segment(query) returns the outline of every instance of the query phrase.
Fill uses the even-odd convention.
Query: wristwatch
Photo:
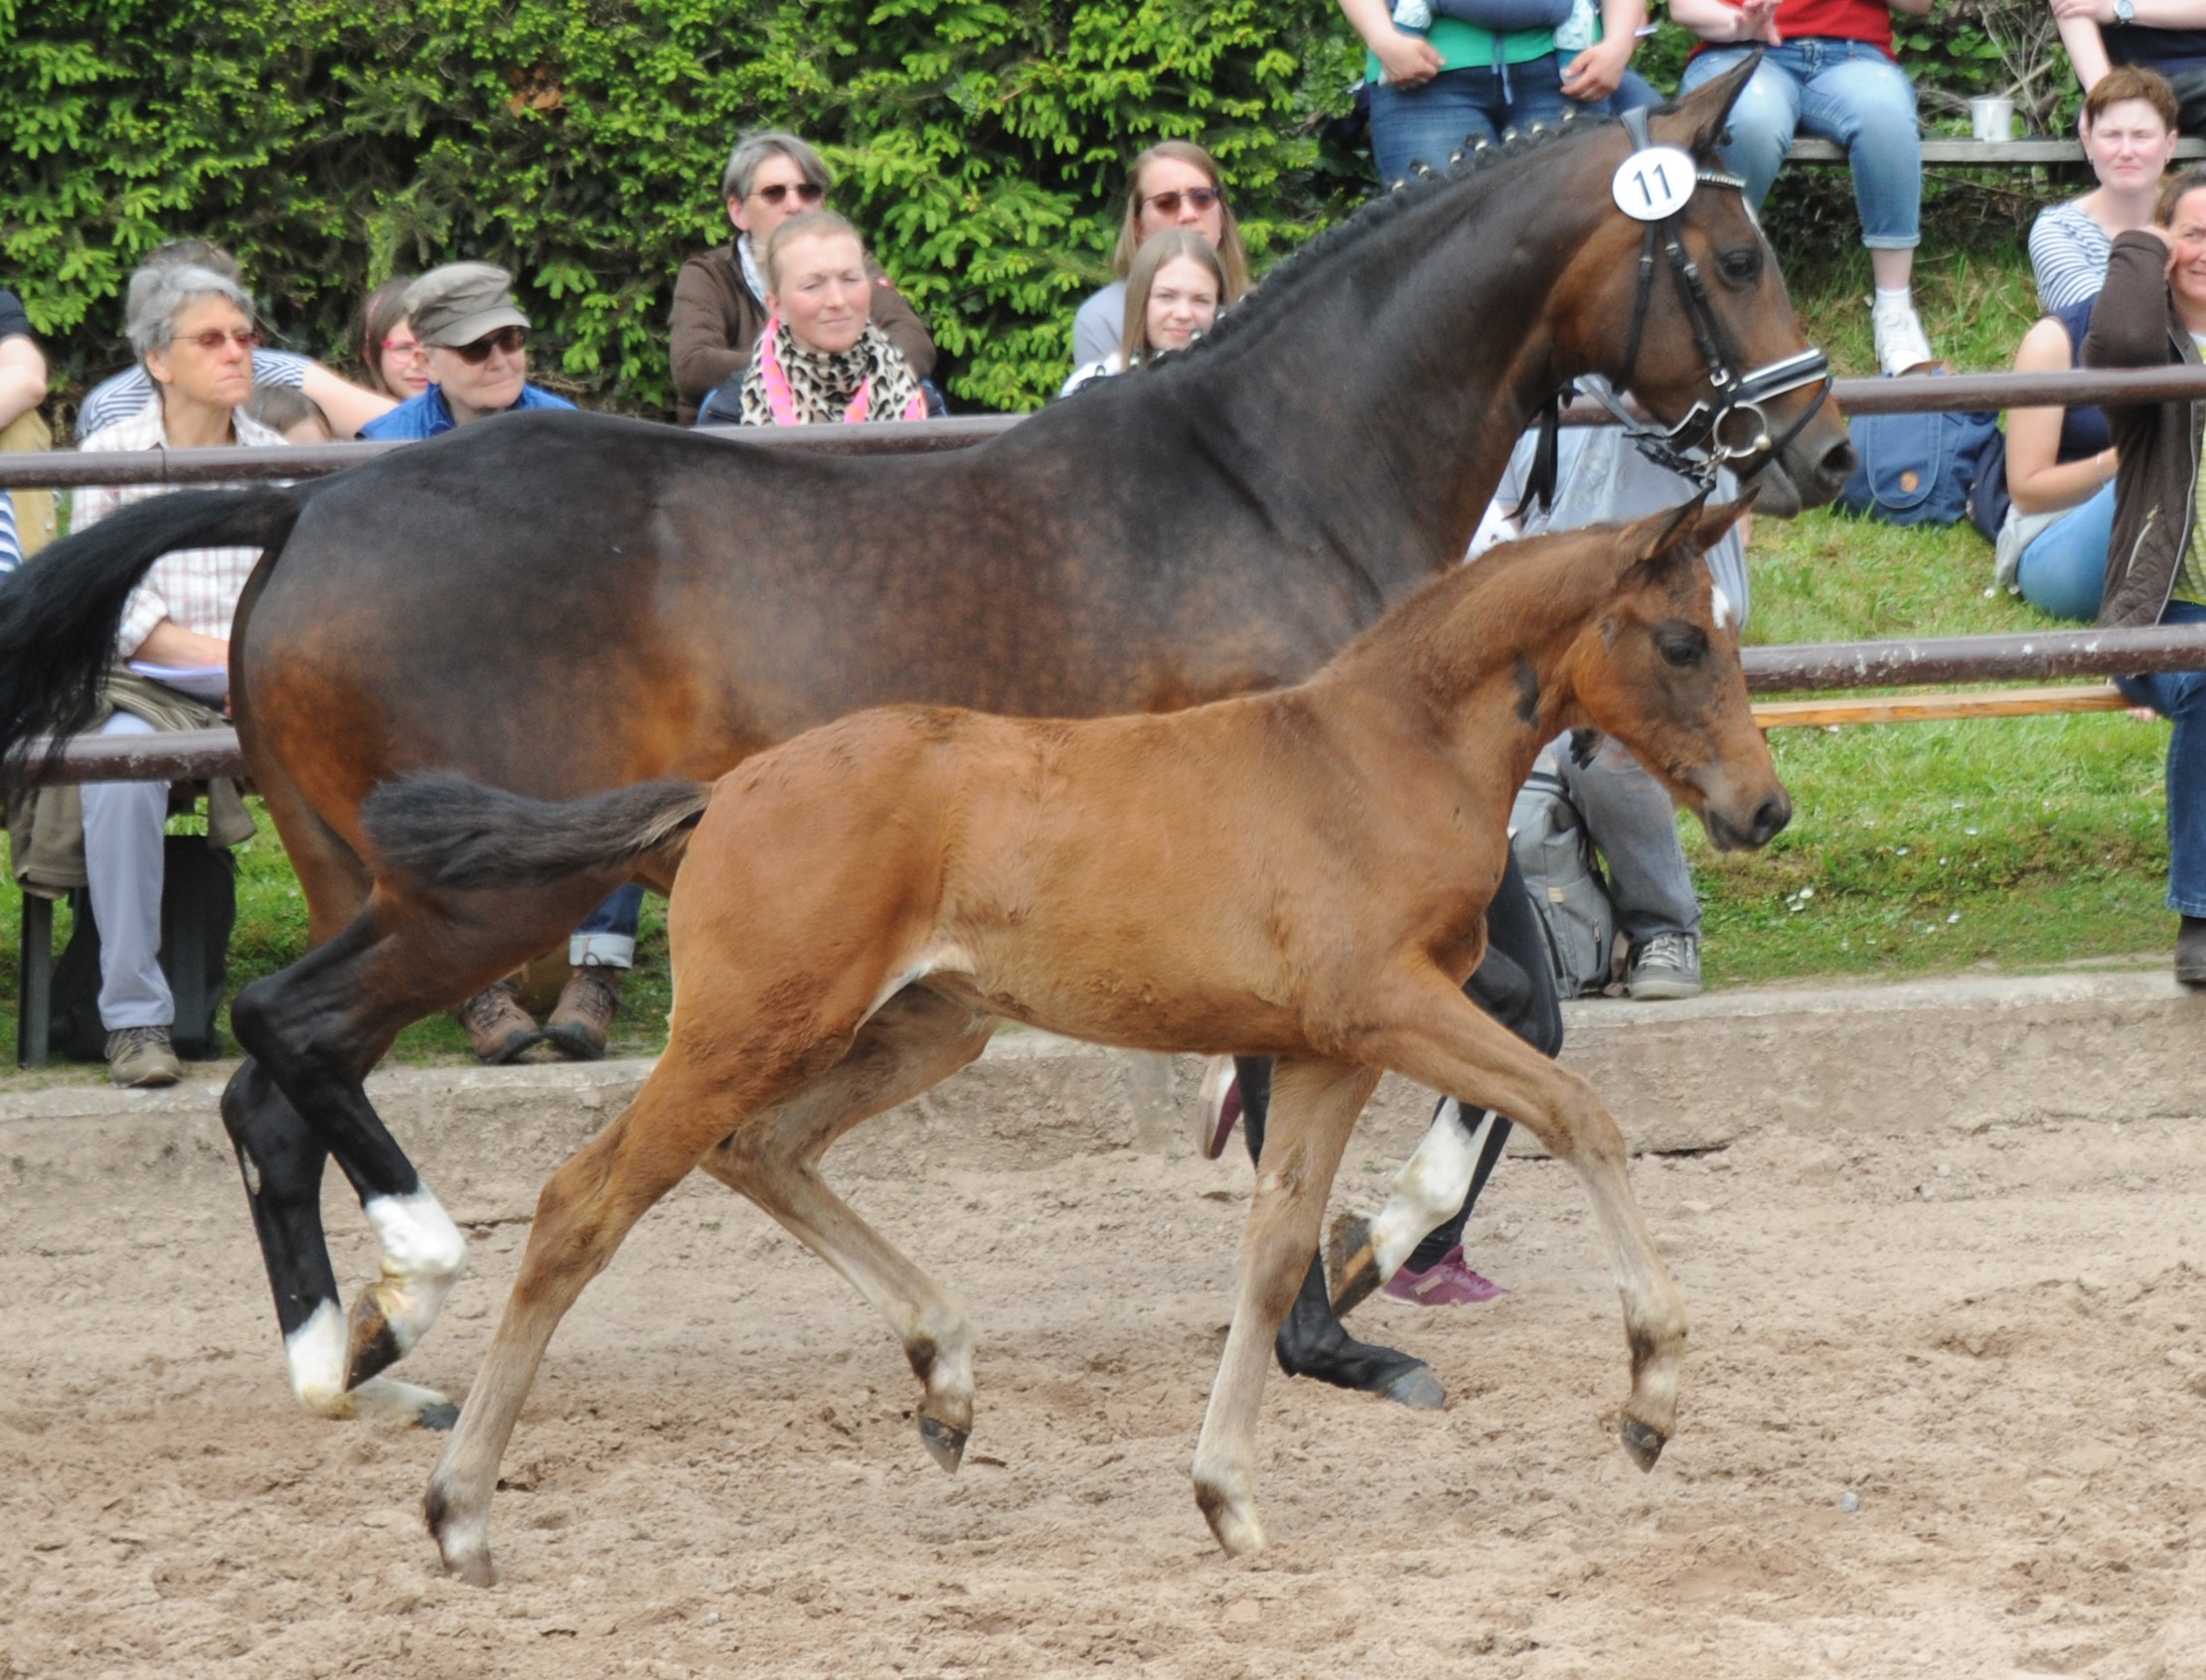
[[[2117,26],[2126,26],[2134,22],[2135,12],[2133,0],[2113,0],[2114,21]]]

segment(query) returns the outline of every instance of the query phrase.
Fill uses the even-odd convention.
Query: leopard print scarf
[[[925,399],[907,362],[876,325],[868,322],[856,346],[841,354],[809,351],[797,345],[785,324],[776,317],[763,332],[741,387],[739,423],[745,425],[829,424],[849,421],[925,418]]]

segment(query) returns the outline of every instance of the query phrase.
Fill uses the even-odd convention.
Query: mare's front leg
[[[982,1054],[996,1019],[916,985],[896,994],[861,1030],[847,1058],[720,1144],[702,1163],[707,1170],[763,1209],[852,1284],[895,1331],[924,1392],[916,1414],[922,1442],[940,1466],[957,1470],[973,1424],[973,1338],[963,1307],[836,1195],[816,1168],[822,1154],[853,1127],[930,1089]]]
[[[1471,1003],[1436,969],[1401,977],[1364,1042],[1373,1058],[1405,1076],[1508,1115],[1531,1131],[1552,1155],[1577,1169],[1590,1194],[1599,1231],[1622,1300],[1634,1381],[1620,1430],[1624,1446],[1641,1468],[1652,1468],[1674,1429],[1678,1378],[1687,1330],[1684,1302],[1654,1251],[1629,1182],[1625,1142],[1606,1106],[1583,1078],[1545,1059]]]
[[[1347,1137],[1378,1080],[1377,1068],[1282,1057],[1274,1066],[1267,1136],[1239,1259],[1238,1299],[1195,1455],[1193,1478],[1197,1502],[1221,1546],[1233,1556],[1257,1549],[1265,1542],[1253,1495],[1253,1442],[1263,1387],[1276,1337],[1313,1256],[1325,1205]]]

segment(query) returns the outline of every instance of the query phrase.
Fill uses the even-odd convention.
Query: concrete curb
[[[1807,1132],[1928,1130],[2081,1117],[2125,1120],[2206,1114],[2206,996],[2187,993],[2164,974],[2091,974],[1719,993],[1684,1002],[1580,1001],[1567,1005],[1567,1062],[1609,1100],[1636,1150],[1712,1149],[1765,1125]],[[1104,1050],[1034,1033],[1006,1032],[974,1069],[852,1137],[831,1158],[838,1179],[908,1178],[942,1170],[1045,1168],[1107,1149],[1187,1150],[1201,1062]],[[525,1217],[544,1174],[631,1099],[651,1070],[647,1060],[575,1066],[400,1069],[376,1074],[369,1087],[380,1112],[454,1208],[472,1220]],[[212,1064],[172,1091],[135,1093],[84,1082],[0,1092],[0,1189],[15,1199],[162,1182],[234,1184],[236,1171],[217,1107],[229,1064]],[[1411,1147],[1430,1117],[1431,1096],[1390,1077],[1366,1118],[1350,1157],[1393,1158]]]

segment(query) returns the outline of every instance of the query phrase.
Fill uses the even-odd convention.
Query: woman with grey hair
[[[127,337],[155,393],[151,404],[88,435],[79,446],[83,453],[237,445],[282,448],[287,439],[242,412],[253,385],[252,359],[258,340],[250,298],[231,275],[201,263],[151,263],[134,276],[128,292]],[[143,1087],[176,1083],[175,1002],[159,960],[168,787],[159,781],[85,785],[81,790],[82,869],[100,936],[99,1009],[110,1076],[119,1085]],[[97,726],[101,734],[136,734],[213,724],[227,705],[230,630],[241,591],[261,556],[257,547],[180,549],[160,557],[127,600],[114,646],[119,669],[104,691],[113,709]],[[139,484],[79,490],[72,525],[78,531],[173,487]],[[235,844],[252,830],[233,790],[211,797],[209,844]],[[43,806],[36,818],[41,849],[60,843]]]
[[[766,242],[782,222],[800,213],[821,208],[834,182],[820,155],[797,135],[761,130],[744,136],[732,151],[722,175],[720,194],[736,235],[729,243],[688,259],[677,276],[670,320],[672,366],[681,423],[694,423],[704,400],[734,376],[739,383],[769,313],[763,263]],[[867,260],[867,271],[872,286],[870,317],[902,355],[916,379],[927,379],[936,356],[925,324],[877,265]]]

